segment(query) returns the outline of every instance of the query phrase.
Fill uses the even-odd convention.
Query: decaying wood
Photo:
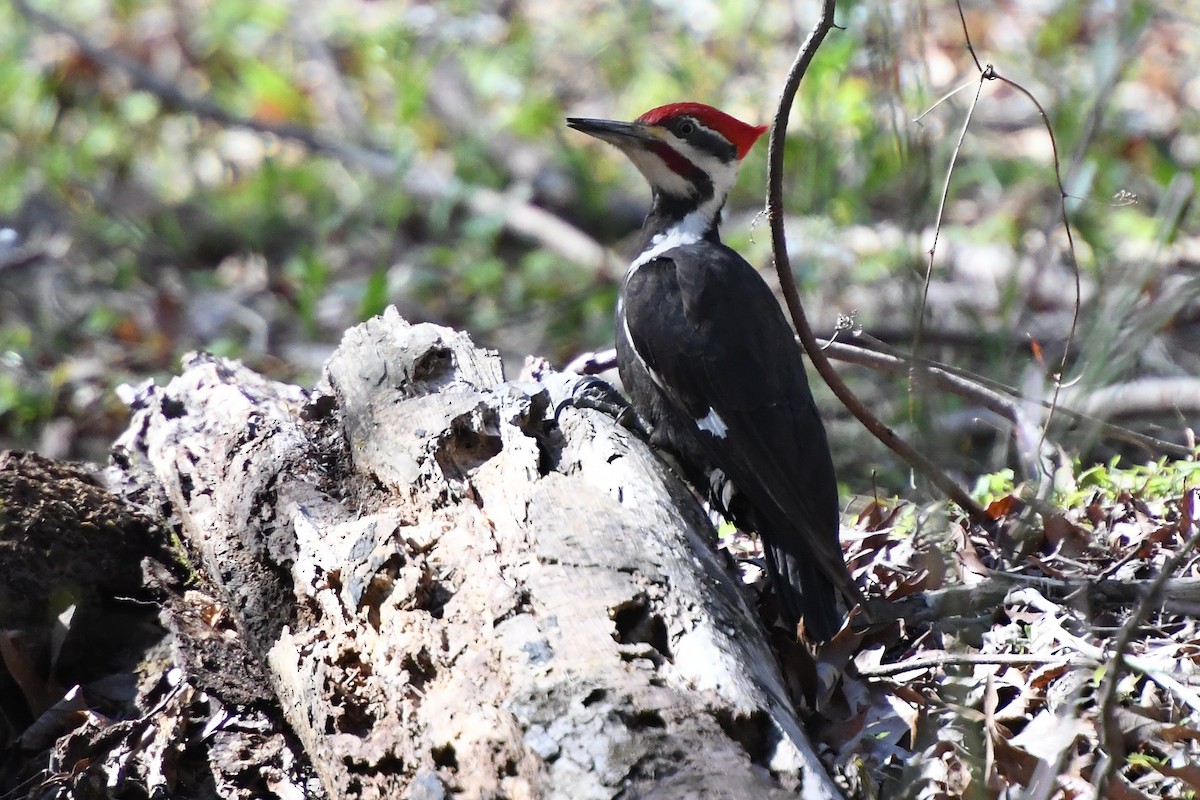
[[[162,555],[160,532],[152,518],[137,513],[103,488],[99,471],[82,464],[53,461],[33,453],[0,451],[0,753],[0,795],[31,772],[10,757],[17,739],[26,751],[43,749],[30,743],[45,736],[52,743],[59,730],[52,722],[34,730],[35,723],[58,703],[73,685],[84,684],[118,672],[164,636],[149,594],[143,587],[141,559]]]
[[[566,407],[555,425],[553,410],[570,379],[549,372],[540,383],[505,383],[497,355],[475,348],[465,335],[431,325],[409,325],[393,311],[348,332],[315,393],[271,382],[234,363],[196,355],[169,386],[139,390],[133,424],[118,444],[114,484],[143,503],[168,502],[184,536],[235,618],[243,642],[267,665],[268,681],[330,797],[629,798],[838,796],[803,735],[761,630],[712,542],[710,525],[693,497],[644,444],[597,412]]]
[[[303,753],[294,752],[281,720],[269,712],[270,691],[239,674],[256,666],[236,641],[230,641],[205,613],[218,604],[203,604],[198,592],[176,593],[178,567],[170,540],[154,514],[141,513],[104,488],[99,471],[86,465],[52,461],[34,453],[0,452],[0,797],[9,798],[212,797],[253,800],[307,791],[307,797],[320,798],[320,786],[306,780],[308,769]],[[182,682],[174,663],[187,664],[189,683]],[[217,690],[237,708],[226,707],[209,689]]]

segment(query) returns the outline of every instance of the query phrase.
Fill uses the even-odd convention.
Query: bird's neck
[[[725,197],[711,198],[699,205],[690,199],[686,200],[656,193],[651,210],[646,219],[642,229],[641,245],[633,263],[635,268],[675,247],[691,244],[701,241],[719,242],[719,216]]]

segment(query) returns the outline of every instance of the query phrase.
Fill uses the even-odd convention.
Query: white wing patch
[[[727,426],[715,409],[710,408],[707,414],[702,418],[696,420],[697,427],[719,438],[725,438],[728,430]]]

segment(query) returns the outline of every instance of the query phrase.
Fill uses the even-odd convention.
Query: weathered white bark
[[[644,444],[597,412],[566,408],[555,425],[551,409],[570,379],[550,372],[538,383],[505,383],[497,355],[475,348],[464,334],[431,325],[409,325],[393,311],[348,332],[314,394],[264,379],[235,363],[194,356],[167,388],[141,390],[135,422],[116,447],[126,488],[168,498],[183,530],[235,614],[248,647],[267,663],[272,688],[332,797],[629,798],[837,797],[800,728],[761,630],[714,546],[709,523],[693,497]]]

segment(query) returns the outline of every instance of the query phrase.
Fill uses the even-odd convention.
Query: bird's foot
[[[594,409],[613,417],[616,422],[649,442],[652,431],[650,425],[643,419],[626,399],[610,384],[595,376],[583,376],[573,386],[569,396],[555,407],[555,421],[557,422],[562,410],[568,406]]]

